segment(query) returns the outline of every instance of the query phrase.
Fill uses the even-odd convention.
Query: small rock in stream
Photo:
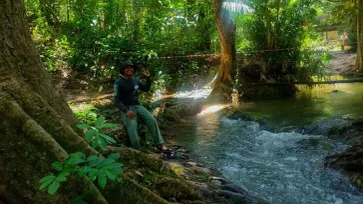
[[[213,181],[218,181],[223,185],[227,184],[228,182],[225,178],[219,177],[215,177],[213,176],[208,178]]]

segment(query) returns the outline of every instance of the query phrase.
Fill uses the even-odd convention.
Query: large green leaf
[[[91,127],[89,125],[85,124],[81,124],[77,125],[78,128],[83,129],[88,129]]]
[[[69,172],[63,172],[61,173],[57,176],[55,180],[59,182],[63,182],[67,180],[67,176],[71,175],[70,174]]]
[[[60,184],[60,183],[56,181],[54,181],[48,188],[48,193],[52,195],[56,192],[57,192],[58,188],[59,190]]]
[[[93,138],[95,134],[96,133],[97,134],[95,131],[91,129],[89,129],[86,134],[85,137],[85,138],[87,142],[91,142],[91,141]]]
[[[113,163],[103,167],[102,169],[104,170],[108,170],[114,173],[118,173],[117,174],[121,173],[123,165],[124,164],[116,162],[114,163]]]
[[[101,140],[98,134],[94,137],[94,139],[92,145],[92,146],[94,149],[98,149],[99,147],[102,148],[100,145],[101,142],[99,141]]]
[[[87,116],[93,119],[97,118],[97,114],[94,112],[92,111],[88,113]]]
[[[123,167],[123,164],[119,162],[115,162],[115,163],[110,164],[106,166],[108,170],[109,169],[118,169]]]
[[[98,159],[99,157],[95,155],[93,155],[89,157],[88,156],[87,161],[94,161]]]
[[[116,161],[117,160],[120,158],[120,154],[118,153],[113,153],[109,155],[108,158],[108,159],[112,159]]]
[[[39,190],[43,190],[44,189],[51,184],[54,180],[54,177],[53,179],[45,181],[46,182],[42,182],[39,188]]]
[[[66,172],[73,172],[77,170],[77,167],[74,165],[70,165],[66,163],[65,163],[63,171]]]
[[[107,145],[105,139],[104,139],[101,137],[99,137],[99,145],[101,149],[105,151],[107,147]]]
[[[101,129],[102,126],[105,121],[105,118],[104,117],[100,117],[96,119],[98,120],[95,121],[95,126],[97,129]]]
[[[85,154],[82,152],[76,152],[71,154],[70,153],[69,157],[74,158],[85,158]]]
[[[103,171],[108,178],[113,181],[115,181],[118,176],[120,175],[118,174],[117,174],[108,170],[105,170]]]
[[[98,171],[99,173],[98,169],[89,169],[88,176],[91,181],[94,181],[97,177]]]
[[[121,125],[110,123],[105,123],[104,124],[103,123],[101,127],[102,129],[105,128],[114,128],[119,126]]]
[[[98,157],[94,155],[90,156],[87,160],[88,164],[88,166],[94,167],[92,166],[96,166],[99,162],[99,157]]]
[[[63,165],[59,162],[53,162],[51,165],[54,170],[59,171],[61,172],[63,169]]]
[[[105,134],[101,133],[100,132],[100,136],[105,139],[108,143],[116,143],[116,141],[114,140],[115,139]]]
[[[98,169],[100,169],[104,167],[112,164],[115,163],[115,160],[111,159],[104,159],[95,167]]]
[[[88,172],[90,167],[89,166],[85,166],[80,168],[79,168],[77,172],[77,175],[81,177],[85,176]]]
[[[54,175],[51,175],[43,177],[40,181],[40,183],[43,183],[49,180],[54,180],[55,178],[55,176]]]
[[[97,177],[98,177],[97,181],[98,179],[98,185],[103,189],[104,189],[107,183],[107,178],[105,174],[106,173],[100,172],[99,173]]]
[[[77,165],[85,162],[85,160],[81,158],[74,158],[67,161],[67,163],[71,165]]]

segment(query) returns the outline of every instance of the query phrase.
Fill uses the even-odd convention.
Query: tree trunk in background
[[[55,195],[51,196],[45,191],[39,191],[39,180],[50,171],[50,163],[56,160],[61,161],[67,158],[69,153],[80,151],[89,154],[100,154],[87,144],[83,138],[77,132],[76,125],[78,121],[67,104],[56,92],[31,39],[25,13],[24,0],[0,0],[0,117],[0,203],[15,204],[30,203],[71,203],[74,198],[88,191],[94,191],[87,202],[104,204],[136,201],[134,203],[168,203],[130,179],[124,178],[123,186],[113,185],[109,187],[111,191],[100,191],[87,178],[81,179],[70,178],[59,190]]]
[[[220,41],[221,53],[221,63],[213,89],[209,97],[209,101],[214,102],[220,102],[230,100],[233,85],[232,76],[233,69],[235,62],[236,57],[235,42],[235,25],[232,20],[227,10],[223,10],[222,5],[224,0],[214,0],[214,6],[216,14],[216,24],[219,36]]]
[[[70,20],[70,0],[67,0],[66,6],[66,10],[67,22],[71,21]]]
[[[279,47],[279,42],[278,38],[279,40],[280,26],[280,12],[281,4],[281,0],[277,0],[277,4],[276,8],[277,12],[276,19],[275,31],[274,42],[274,49],[278,49]]]
[[[356,61],[355,68],[359,70],[363,70],[363,0],[357,0],[357,7],[358,11],[357,16],[357,42],[358,40],[357,49],[357,56]]]
[[[273,18],[272,20],[271,14],[268,8],[268,4],[269,0],[265,0],[264,5],[265,3],[265,17],[266,19],[264,20],[266,25],[266,32],[265,30],[267,41],[267,49],[273,49],[274,44],[273,41],[273,37],[274,37],[272,33],[273,27],[272,29],[272,24]]]
[[[100,1],[102,5],[101,9],[100,20],[100,26],[102,30],[106,31],[105,20],[105,2],[106,1],[102,0]]]

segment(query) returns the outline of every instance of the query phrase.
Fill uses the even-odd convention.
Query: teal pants
[[[134,119],[130,119],[125,112],[121,112],[122,121],[126,127],[131,144],[132,147],[136,149],[140,149],[141,148],[139,139],[138,130],[138,119],[140,118],[142,123],[146,125],[156,145],[165,143],[164,142],[160,132],[158,124],[156,120],[153,116],[147,109],[140,105],[135,105],[130,107],[130,110],[135,114],[136,118]]]

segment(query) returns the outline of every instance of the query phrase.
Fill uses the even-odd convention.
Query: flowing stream
[[[191,150],[191,157],[199,162],[217,169],[229,180],[242,187],[252,194],[260,197],[272,203],[279,203],[294,204],[298,203],[335,204],[340,204],[344,203],[353,204],[363,203],[363,193],[357,189],[343,176],[332,170],[324,168],[324,157],[343,150],[349,147],[349,142],[341,139],[332,139],[323,134],[313,133],[307,134],[301,131],[313,126],[320,127],[320,133],[332,126],[340,124],[349,119],[363,117],[363,83],[355,83],[353,84],[341,84],[336,87],[332,85],[320,86],[311,89],[300,87],[300,92],[295,98],[282,100],[268,100],[242,104],[242,110],[252,115],[263,119],[256,122],[240,118],[231,119],[221,116],[220,112],[198,116],[186,123],[181,125],[176,131],[176,141]],[[339,92],[331,92],[336,88]]]

